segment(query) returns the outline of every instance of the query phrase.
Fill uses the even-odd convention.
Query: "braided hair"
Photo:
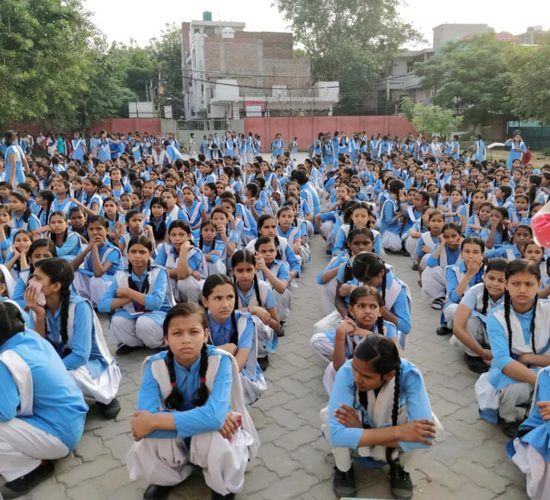
[[[380,335],[370,335],[362,340],[357,346],[354,352],[354,358],[368,363],[375,373],[383,376],[391,372],[395,372],[395,379],[392,411],[391,416],[392,426],[398,426],[399,410],[401,360],[395,343],[391,340]],[[358,390],[358,398],[361,405],[367,409],[368,398],[366,392]],[[394,448],[387,448],[386,453],[387,462],[392,466],[395,463],[391,456]]]
[[[71,291],[71,286],[74,279],[74,272],[69,262],[60,258],[55,257],[38,261],[35,265],[35,269],[40,269],[44,274],[48,276],[50,283],[60,283],[60,288],[59,292],[60,300],[60,335],[62,342],[66,345],[68,341],[68,319]]]
[[[233,272],[238,264],[244,263],[252,265],[255,269],[256,264],[256,260],[254,254],[247,250],[237,250],[233,255],[231,259],[231,265]],[[262,301],[261,299],[259,285],[256,272],[255,274],[254,272],[253,285],[256,299],[259,307],[263,307]],[[236,291],[235,300],[235,309],[239,309],[238,300],[238,287],[237,283],[236,276],[234,276],[234,283]]]
[[[194,314],[199,315],[203,329],[207,330],[207,324],[206,317],[202,308],[195,304],[189,303],[182,303],[175,306],[168,312],[163,323],[163,333],[165,340],[168,336],[170,323],[175,317],[188,317]],[[170,410],[178,410],[183,402],[183,397],[177,386],[174,364],[174,355],[169,348],[165,358],[165,363],[168,370],[172,389],[170,393],[164,400],[164,406]],[[199,375],[200,385],[196,392],[193,402],[195,407],[203,406],[208,399],[209,393],[206,383],[206,374],[208,366],[208,355],[207,344],[203,343],[200,354]]]
[[[538,265],[529,261],[521,259],[509,262],[506,267],[505,276],[507,283],[511,277],[520,273],[527,273],[533,275],[540,284],[541,274]],[[512,336],[513,334],[511,326],[510,312],[512,307],[511,297],[507,289],[504,296],[504,313],[508,336],[508,343],[510,354],[512,354]],[[536,349],[535,333],[536,319],[536,310],[538,302],[538,293],[534,297],[532,308],[533,312],[530,325],[530,334],[532,350],[534,354],[537,354]]]
[[[487,276],[488,272],[494,271],[505,272],[508,262],[506,259],[500,258],[496,258],[491,260],[490,260],[485,270],[484,276]],[[483,288],[482,301],[482,309],[481,314],[486,315],[488,309],[489,301],[489,293],[485,284]]]
[[[361,252],[355,256],[352,266],[353,277],[359,280],[360,282],[367,281],[377,276],[381,273],[383,273],[382,277],[381,292],[383,302],[385,303],[386,295],[386,278],[387,272],[384,260],[373,252]]]

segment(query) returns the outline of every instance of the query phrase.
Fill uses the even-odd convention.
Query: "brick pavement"
[[[247,474],[245,489],[237,498],[274,500],[288,498],[313,499],[331,499],[332,463],[328,447],[319,430],[319,409],[327,402],[321,380],[324,367],[308,345],[313,324],[322,314],[315,276],[327,260],[318,236],[312,244],[312,263],[307,266],[293,302],[293,310],[277,354],[270,356],[271,366],[267,372],[269,390],[251,411],[263,444],[258,458]],[[397,275],[410,284],[413,298],[413,325],[405,355],[419,366],[425,377],[433,407],[446,429],[443,439],[430,450],[417,452],[408,468],[415,486],[414,498],[487,500],[496,498],[525,499],[523,476],[504,454],[506,440],[499,429],[478,419],[473,389],[475,377],[464,365],[460,352],[449,346],[447,339],[435,336],[438,317],[416,285],[417,275],[410,270],[409,258],[390,256],[389,261],[395,268]],[[146,485],[142,482],[130,482],[125,465],[125,455],[130,445],[129,418],[135,404],[140,378],[140,364],[145,352],[138,352],[119,359],[124,375],[119,395],[123,410],[114,422],[106,422],[92,409],[88,417],[84,436],[74,455],[57,463],[55,477],[35,489],[29,497],[35,500],[74,499],[82,500],[139,499]],[[390,498],[389,486],[383,471],[357,471],[361,497]],[[172,493],[170,499],[209,499],[209,493],[203,482],[201,474],[197,473]]]

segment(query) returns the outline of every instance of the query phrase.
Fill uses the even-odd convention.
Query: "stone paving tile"
[[[329,448],[320,433],[319,409],[325,405],[327,398],[322,385],[323,362],[310,350],[308,343],[314,324],[322,315],[314,277],[328,260],[321,241],[317,238],[312,243],[313,262],[307,266],[293,302],[293,310],[277,354],[270,355],[271,367],[267,372],[268,391],[251,411],[258,428],[263,445],[256,463],[250,466],[246,476],[245,489],[237,498],[274,500],[292,498],[324,500],[334,498],[331,490],[332,462]],[[414,498],[486,500],[498,499],[526,499],[524,477],[506,457],[504,450],[506,440],[499,429],[478,419],[473,389],[475,378],[465,367],[460,352],[449,345],[448,339],[435,336],[439,318],[416,284],[418,274],[410,270],[410,259],[391,255],[388,259],[398,276],[410,285],[413,299],[413,326],[404,355],[417,364],[423,372],[434,409],[445,427],[445,432],[431,450],[414,453],[407,466],[415,486]],[[106,422],[92,408],[86,426],[86,433],[76,453],[56,464],[56,476],[39,487],[28,498],[35,500],[56,500],[66,498],[82,500],[140,499],[146,484],[129,481],[124,462],[129,443],[129,419],[135,404],[145,350],[122,358],[120,362],[124,375],[120,396],[123,409],[115,422]],[[365,471],[356,466],[360,497],[391,498],[386,471]],[[198,471],[171,493],[170,499],[201,500],[210,497],[201,475]],[[109,324],[102,318],[105,330]]]

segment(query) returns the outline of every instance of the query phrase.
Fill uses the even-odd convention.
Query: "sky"
[[[156,0],[150,3],[133,0],[84,0],[84,5],[93,15],[94,22],[110,41],[117,41],[129,44],[131,38],[141,46],[147,45],[148,40],[154,37],[158,37],[167,23],[200,20],[204,11],[212,11],[213,20],[246,22],[246,31],[292,31],[276,8],[271,6],[273,0],[206,0],[192,1]],[[417,47],[431,47],[433,27],[443,23],[479,23],[488,24],[498,32],[508,31],[515,35],[525,32],[528,26],[542,25],[547,31],[550,27],[550,0],[456,0],[408,0],[401,8],[401,17],[410,23],[423,34],[426,42]]]

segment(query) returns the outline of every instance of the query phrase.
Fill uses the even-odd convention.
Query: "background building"
[[[186,120],[216,118],[235,119],[245,116],[277,116],[315,114],[329,114],[338,99],[338,82],[312,82],[309,57],[293,57],[293,35],[289,33],[244,31],[245,23],[220,21],[212,21],[210,12],[205,12],[201,21],[182,22],[182,69]]]

